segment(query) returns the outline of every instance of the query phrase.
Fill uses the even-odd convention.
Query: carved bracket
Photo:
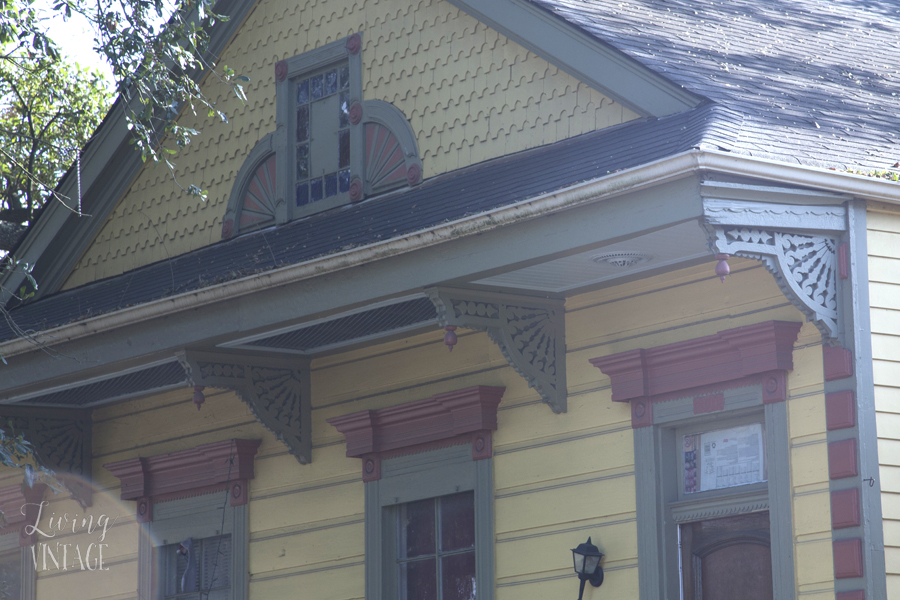
[[[254,478],[254,458],[261,440],[232,439],[203,445],[190,449],[146,458],[138,457],[103,465],[121,481],[121,499],[137,501],[137,522],[152,522],[152,507],[154,502],[184,498],[228,489],[230,506],[245,505],[248,501],[248,481]]]
[[[505,391],[504,387],[475,386],[438,395],[398,406],[375,410],[366,410],[326,420],[346,437],[347,456],[361,458],[363,462],[363,481],[380,480],[382,459],[465,443],[472,443],[473,461],[492,457],[492,431],[497,429],[497,408]]]
[[[761,261],[773,276],[785,296],[818,327],[826,344],[839,344],[840,323],[837,286],[838,269],[837,252],[841,232],[846,230],[846,209],[842,206],[801,206],[704,199],[704,226],[707,232],[711,251],[715,254],[735,255]]]
[[[186,372],[190,385],[233,390],[247,404],[256,418],[283,443],[302,465],[311,461],[311,439],[310,426],[311,418],[309,361],[301,358],[272,357],[237,353],[213,353],[185,351],[177,355]]]
[[[540,395],[556,414],[567,410],[566,389],[564,301],[506,294],[481,292],[444,288],[432,288],[426,291],[436,308],[441,326],[456,326],[485,331],[498,346],[509,363]]]
[[[23,433],[25,438],[33,445],[37,457],[42,464],[55,472],[59,480],[84,509],[92,505],[91,475],[92,471],[92,423],[90,410],[17,406],[8,406],[0,408],[0,423],[11,422],[16,432]]]

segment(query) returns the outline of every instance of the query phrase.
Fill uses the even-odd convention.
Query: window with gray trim
[[[0,600],[35,600],[36,568],[33,561],[31,550],[31,546],[20,546],[19,527],[7,529],[7,534],[0,535]]]
[[[493,491],[491,459],[473,461],[471,446],[467,444],[384,460],[381,464],[381,479],[366,483],[366,598],[371,600],[418,599],[463,600],[492,600],[494,590],[493,567]]]
[[[761,385],[723,390],[724,407],[715,413],[694,415],[695,396],[653,403],[653,426],[634,428],[640,593],[642,599],[680,598],[682,583],[681,568],[688,569],[679,553],[679,529],[684,525],[715,519],[768,512],[769,531],[766,543],[770,545],[773,582],[775,597],[793,597],[793,546],[786,402],[764,404]],[[762,449],[767,459],[766,480],[693,492],[688,492],[690,472],[684,453],[685,437],[753,425],[762,424]]]
[[[362,100],[362,36],[358,33],[279,62],[275,66],[276,90],[276,130],[263,137],[248,154],[235,180],[222,225],[222,238],[227,239],[234,235],[282,223],[421,182],[422,168],[414,132],[400,109],[382,100]]]
[[[140,598],[163,600],[178,599],[247,600],[247,546],[248,534],[247,505],[231,506],[227,499],[227,491],[183,499],[156,503],[153,507],[153,520],[143,524],[139,546],[138,594]]]
[[[278,127],[286,133],[287,139],[280,143],[276,151],[277,171],[282,174],[276,183],[277,197],[284,199],[285,221],[348,203],[356,198],[356,188],[351,194],[351,186],[361,187],[363,164],[363,131],[355,114],[351,117],[351,106],[358,105],[362,99],[361,52],[362,39],[359,33],[283,61],[276,66],[276,104]]]

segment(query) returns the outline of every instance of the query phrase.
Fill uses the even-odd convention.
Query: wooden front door
[[[744,515],[707,520],[681,525],[684,600],[773,600],[773,592],[768,511]]]

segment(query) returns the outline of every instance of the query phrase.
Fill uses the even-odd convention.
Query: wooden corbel
[[[40,463],[55,473],[57,479],[70,492],[72,497],[84,508],[91,506],[92,502],[92,422],[90,410],[6,405],[0,409],[0,421],[4,426],[11,422],[15,432],[23,434],[25,439],[30,442]]]
[[[283,443],[302,465],[311,461],[311,442],[310,423],[311,419],[309,359],[254,355],[245,353],[205,352],[184,351],[177,354],[178,359],[184,368],[190,385],[233,390],[247,404],[256,418]]]
[[[567,405],[564,300],[446,288],[432,288],[426,290],[436,309],[441,327],[461,327],[485,331],[498,346],[509,363],[540,395],[542,399],[556,413],[566,413]]]

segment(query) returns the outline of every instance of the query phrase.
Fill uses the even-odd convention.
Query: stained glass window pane
[[[297,98],[298,105],[307,103],[309,100],[309,80],[307,79],[302,81],[298,84],[297,89],[298,93]]]
[[[475,551],[445,556],[441,560],[441,600],[475,600]]]
[[[350,83],[350,76],[349,65],[345,65],[340,68],[340,89],[349,89]]]
[[[349,127],[349,92],[342,92],[340,96],[340,128],[344,128]]]
[[[305,182],[296,186],[296,206],[304,206],[309,203],[309,185]]]
[[[336,195],[338,186],[336,173],[331,173],[333,174],[326,175],[324,179],[325,181],[325,197],[331,197]]]
[[[323,76],[321,74],[310,78],[310,99],[313,101],[317,100],[323,97],[324,85]]]
[[[400,590],[406,594],[402,596],[406,600],[437,600],[436,560],[432,557],[427,559],[409,562],[401,565],[400,574],[401,581]]]
[[[474,500],[474,492],[466,492],[441,498],[440,506],[441,538],[441,550],[448,551],[474,547],[475,535]]]
[[[304,180],[309,177],[309,148],[308,144],[302,144],[297,147],[297,177],[298,181]]]
[[[309,105],[299,106],[297,110],[297,142],[302,142],[307,140],[309,136]]]
[[[401,550],[401,557],[405,558],[435,553],[435,515],[433,498],[419,501],[408,503],[403,507],[401,518],[401,539],[404,543]]]
[[[334,70],[329,71],[324,74],[324,95],[328,95],[336,93],[338,89],[338,73],[336,69],[332,69]]]
[[[350,185],[350,170],[343,170],[339,172],[339,189],[340,193],[348,192]]]
[[[349,130],[339,131],[339,168],[350,167],[350,134]]]
[[[323,183],[321,178],[318,178],[310,182],[310,201],[315,202],[321,200],[323,197]]]

